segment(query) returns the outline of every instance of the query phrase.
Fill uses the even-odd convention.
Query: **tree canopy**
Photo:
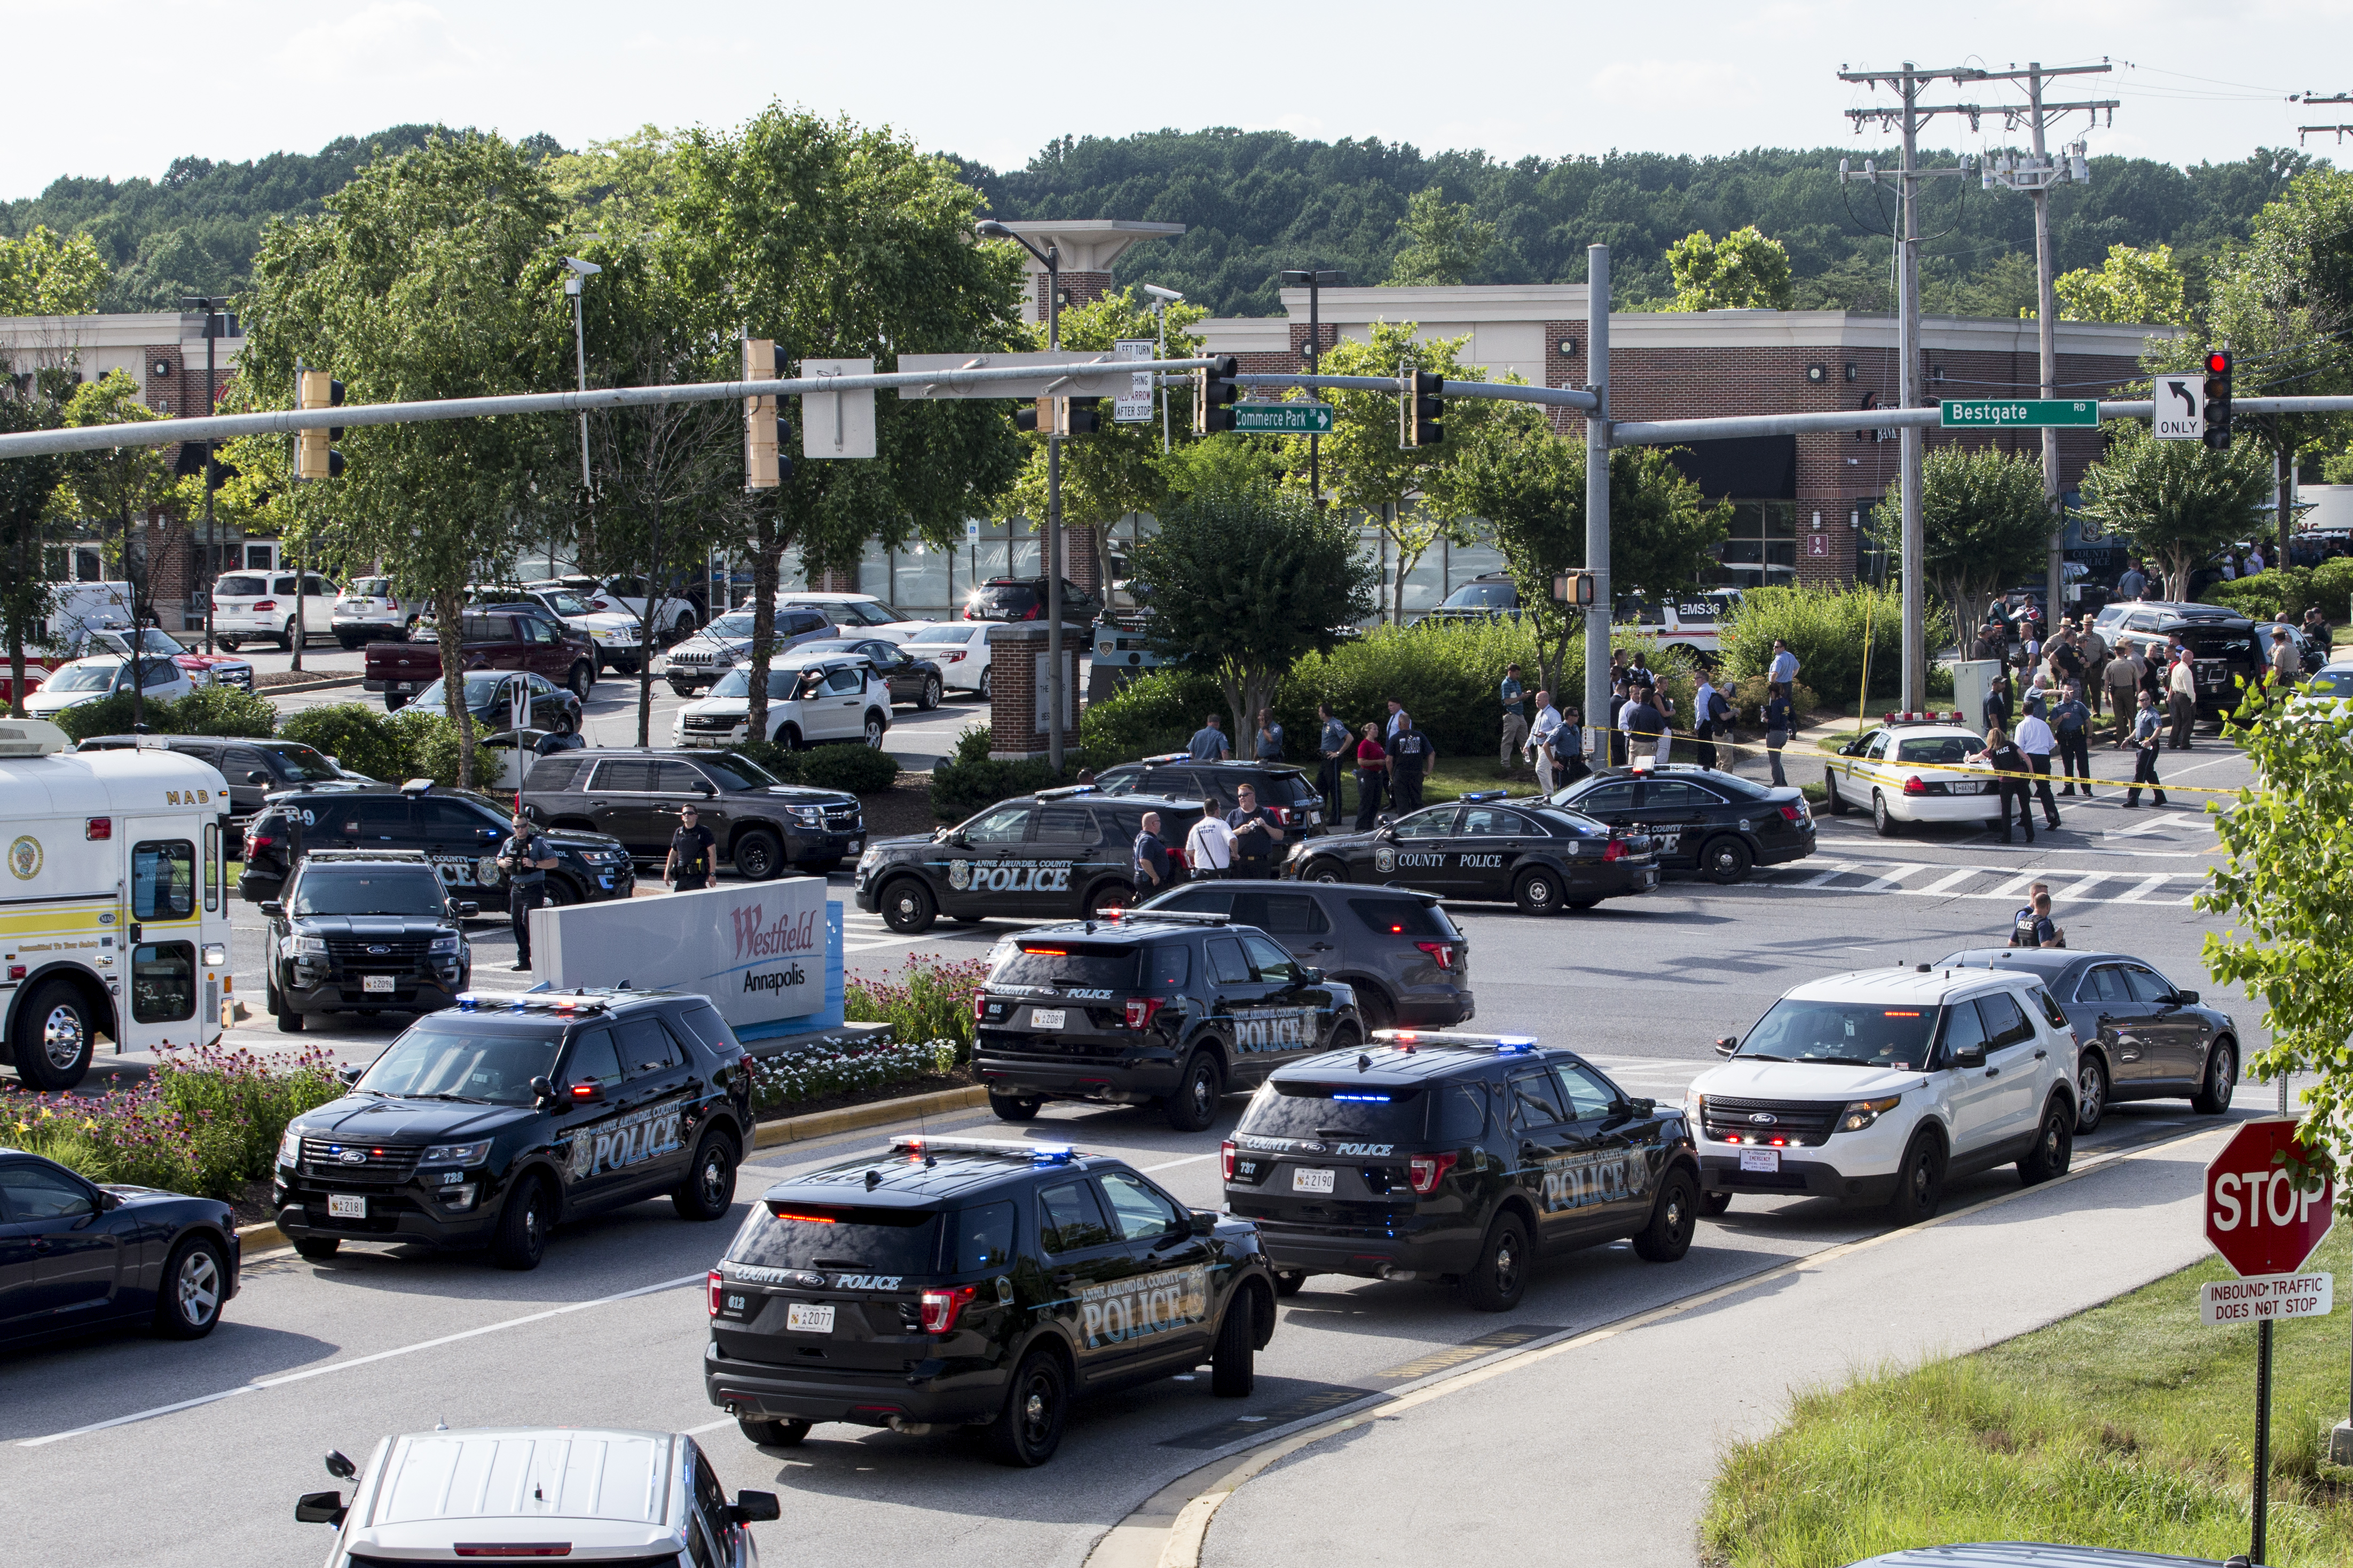
[[[2175,262],[2171,247],[2160,244],[2146,248],[2122,244],[2112,246],[2101,267],[2079,268],[2058,275],[2053,281],[2062,320],[2122,323],[2181,323],[2189,321],[2185,278]]]
[[[2052,517],[2043,492],[2040,461],[2034,457],[1951,444],[1934,447],[1924,456],[1921,507],[1925,538],[1922,575],[1928,587],[1945,601],[1956,626],[1972,627],[1991,596],[2039,574],[2045,563]],[[1873,511],[1871,525],[1874,536],[1900,563],[1902,540],[1900,500],[1892,491]]]
[[[1702,229],[1668,247],[1667,259],[1676,289],[1669,308],[1678,311],[1760,308],[1788,309],[1793,297],[1788,250],[1750,225],[1727,234],[1720,243]]]
[[[2188,600],[2190,572],[2217,550],[2254,531],[2270,495],[2270,466],[2258,442],[2243,436],[2221,451],[2193,441],[2157,439],[2138,419],[2110,422],[2108,451],[2081,479],[2082,511],[2098,520],[2136,554],[2161,569],[2168,600]]]

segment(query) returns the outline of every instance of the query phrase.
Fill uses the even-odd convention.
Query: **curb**
[[[974,1086],[817,1112],[756,1124],[753,1148],[765,1149],[872,1127],[913,1116],[925,1116],[982,1107],[988,1102],[985,1087]]]
[[[293,693],[359,685],[364,678],[360,676],[350,676],[287,683],[275,683],[266,686],[256,684],[255,694],[265,698],[279,694]]]
[[[236,1231],[240,1246],[240,1261],[260,1252],[289,1248],[293,1245],[272,1220],[237,1227]]]

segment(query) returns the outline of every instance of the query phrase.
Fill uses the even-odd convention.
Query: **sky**
[[[1611,6],[1501,0],[1307,5],[1065,6],[647,0],[342,0],[331,5],[265,0],[0,0],[0,25],[16,59],[60,66],[13,71],[0,163],[0,199],[35,195],[58,175],[158,176],[180,154],[236,162],[415,121],[474,126],[519,136],[544,131],[573,148],[638,127],[735,124],[775,100],[897,128],[923,147],[1018,168],[1051,138],[1224,125],[1550,158],[1618,149],[1693,153],[1853,142],[1847,108],[1893,102],[1894,94],[1838,80],[1841,68],[2114,63],[2113,73],[2063,81],[2068,99],[2117,98],[2113,127],[2071,115],[2058,130],[2094,152],[2186,163],[2234,161],[2259,145],[2295,145],[2298,125],[2353,123],[2353,104],[2306,106],[2287,95],[2353,91],[2353,0],[2001,0],[1892,5],[1882,0],[1684,0],[1674,5]],[[1926,142],[1968,150],[2002,142],[1999,117],[1977,132],[1956,116],[1934,124]],[[2022,102],[2007,83],[1943,84],[1924,102]],[[2306,147],[2344,163],[2331,135]]]

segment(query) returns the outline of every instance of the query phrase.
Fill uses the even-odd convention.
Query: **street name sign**
[[[2162,374],[2156,377],[2153,389],[2154,410],[2151,431],[2158,439],[2201,440],[2204,433],[2203,381],[2199,374]]]
[[[1130,385],[1113,397],[1113,421],[1119,423],[1148,423],[1154,416],[1155,378],[1153,372],[1132,372]],[[1118,340],[1114,346],[1115,356],[1122,361],[1150,361],[1155,358],[1156,342],[1153,340]]]
[[[2090,399],[1983,399],[1944,400],[1940,405],[1940,428],[2010,428],[2094,427],[2100,423],[2097,400]]]
[[[2329,1315],[2333,1305],[2333,1275],[2323,1273],[2267,1276],[2206,1283],[2200,1289],[2200,1314],[2203,1324],[2217,1326]]]
[[[2325,1176],[2309,1188],[2299,1188],[2295,1172],[2279,1158],[2282,1154],[2301,1164],[2312,1155],[2295,1137],[2295,1121],[2284,1119],[2267,1119],[2243,1123],[2205,1169],[2204,1229],[2206,1237],[2239,1277],[2248,1279],[2296,1273],[2334,1226],[2334,1176]]]
[[[1333,405],[1301,402],[1243,402],[1233,405],[1234,429],[1239,432],[1324,435],[1333,433]]]

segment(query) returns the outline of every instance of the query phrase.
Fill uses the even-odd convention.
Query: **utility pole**
[[[214,442],[208,438],[204,444],[204,479],[206,568],[205,621],[205,650],[207,655],[215,654],[214,584],[219,574],[216,531],[215,493],[217,487]],[[216,393],[216,342],[226,321],[216,313],[216,301],[210,298],[197,298],[187,301],[205,313],[206,354],[206,414],[214,414]]]
[[[1307,288],[1310,306],[1310,334],[1306,353],[1309,375],[1316,375],[1320,349],[1319,290],[1322,286],[1337,286],[1344,281],[1342,273],[1327,269],[1285,269],[1279,276],[1283,285]],[[1320,492],[1319,437],[1312,432],[1309,437],[1311,498],[1318,508],[1324,505]]]
[[[1608,393],[1610,311],[1609,251],[1606,243],[1588,246],[1588,391],[1595,395],[1598,406],[1587,416],[1587,570],[1596,577],[1593,602],[1585,611],[1585,698],[1583,720],[1588,737],[1599,742],[1598,760],[1605,763],[1609,757],[1609,674],[1614,589],[1610,569],[1609,455],[1611,441]]]

